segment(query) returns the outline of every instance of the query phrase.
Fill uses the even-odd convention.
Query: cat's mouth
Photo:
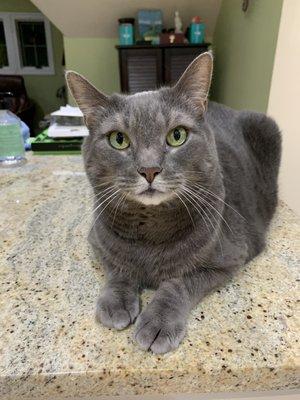
[[[148,186],[146,189],[140,192],[135,194],[135,199],[142,203],[146,205],[157,205],[161,203],[170,199],[170,193],[167,193],[151,186]]]
[[[161,191],[150,186],[148,188],[140,193],[138,194],[141,195],[152,196],[159,193],[164,193],[162,192]]]

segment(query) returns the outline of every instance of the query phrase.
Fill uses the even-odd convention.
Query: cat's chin
[[[151,192],[144,192],[140,194],[134,196],[134,200],[145,205],[154,206],[170,200],[173,196],[171,193],[163,193],[158,191],[155,191]]]

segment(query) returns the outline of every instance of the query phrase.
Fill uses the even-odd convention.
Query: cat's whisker
[[[109,201],[108,202],[97,216],[96,219],[95,219],[91,229],[93,229],[93,228],[95,225],[97,221],[101,215],[109,205],[110,204],[117,198],[118,198],[118,194],[116,193],[118,193],[120,189],[119,189],[110,196],[100,204],[102,205],[108,200],[112,197],[113,198]]]
[[[209,208],[206,208],[209,213],[212,217],[216,223],[216,227],[217,225],[219,229],[218,232],[218,237],[222,254],[223,256],[223,250],[220,238],[220,236],[223,237],[224,235],[223,230],[222,232],[222,227],[221,223],[217,219],[210,208],[212,208],[220,216],[221,220],[224,220],[224,221],[230,230],[232,232],[231,228],[229,226],[221,214],[208,202],[204,199],[197,193],[193,192],[193,196],[205,206],[211,207]]]
[[[219,243],[222,256],[223,256],[223,249],[221,241],[219,235],[219,233],[216,228],[213,224],[211,220],[207,214],[205,210],[194,198],[194,197],[185,191],[186,195],[184,195],[182,192],[181,194],[185,196],[186,199],[190,202],[201,216],[209,232],[210,228],[209,230],[205,217],[204,219],[203,212],[209,223],[212,228],[212,234],[215,232]],[[191,198],[192,200],[192,201],[190,200]],[[200,207],[200,211],[199,209]]]
[[[92,184],[92,188],[94,189],[96,188],[100,188],[106,185],[110,184],[115,183],[115,179],[111,179],[111,180],[102,181],[101,183],[97,184],[93,185],[95,184]]]
[[[208,206],[210,206],[210,204],[205,203],[201,197],[202,196],[200,196],[186,187],[184,188],[189,191],[190,195],[197,201],[195,202],[200,202],[204,207],[206,206],[206,210],[211,216],[215,222],[216,226],[216,230],[218,227],[218,232],[217,232],[221,249],[222,251],[222,247],[221,242],[219,236],[223,237],[223,233],[221,223],[216,217],[213,213],[211,209],[207,207]]]
[[[219,223],[216,219],[215,217],[210,210],[211,209],[206,209],[213,218],[216,223],[216,226],[214,226],[206,212],[206,210],[198,203],[199,199],[195,198],[194,194],[188,191],[186,187],[183,188],[183,189],[188,197],[189,197],[196,203],[197,207],[200,207],[200,210],[204,213],[213,229],[213,233],[215,232],[217,236],[219,242],[222,255],[223,257],[223,249],[220,238],[219,233],[219,231],[222,235],[222,231],[221,231],[216,228],[220,228],[220,224]],[[202,215],[201,212],[200,215]]]
[[[125,177],[124,179],[120,178],[116,178],[116,176],[111,176],[113,177],[109,180],[102,181],[101,183],[97,184],[92,184],[92,188],[95,189],[100,188],[100,189],[104,186],[114,184],[112,185],[117,185],[122,184],[127,182],[127,180]]]
[[[204,202],[207,206],[211,207],[219,216],[223,221],[230,231],[232,234],[233,232],[231,228],[221,213],[207,200],[200,196],[199,192],[195,191],[192,187],[189,187],[189,190],[193,191],[196,197],[198,197],[200,201]]]
[[[100,198],[102,198],[107,194],[114,190],[117,187],[114,185],[107,188],[103,191],[98,193],[99,194],[94,195],[95,203],[98,204],[96,203],[102,199]]]
[[[188,214],[195,229],[195,224],[191,214],[186,204],[182,198],[181,198],[179,194],[174,191],[173,193],[176,195],[184,206],[187,211]]]
[[[93,215],[96,211],[101,205],[101,202],[100,205],[91,210],[89,210],[85,213],[83,215],[81,218],[80,223],[79,221],[78,227],[81,224],[84,219],[88,218]],[[101,192],[102,196],[101,197],[96,199],[96,203],[102,199],[100,198],[102,198],[111,194],[111,192],[115,189],[114,187],[110,187],[109,189],[108,187],[106,191],[103,195]]]
[[[196,205],[194,199],[191,200],[189,197],[187,197],[188,194],[183,192],[182,190],[179,192],[196,210],[201,217],[206,226],[207,230],[210,231],[210,229],[202,213],[205,213],[201,206],[196,203]],[[214,226],[212,226],[213,230],[214,233]],[[206,216],[207,218],[207,215]]]
[[[101,201],[99,200],[104,197],[106,198],[99,203],[101,204],[99,204],[94,208],[92,212],[93,214],[96,213],[96,212],[102,205],[104,203],[115,194],[115,193],[120,191],[120,189],[119,188],[116,192],[115,189],[116,188],[112,188],[111,190],[102,196],[100,197],[102,198],[98,199],[97,200],[96,205],[98,201]]]
[[[85,204],[91,204],[95,203],[101,199],[101,195],[102,197],[104,193],[105,195],[104,191],[97,193],[93,193],[90,195],[84,198],[84,201],[81,201]],[[111,188],[106,188],[109,189]]]
[[[86,198],[90,200],[96,198],[103,193],[108,189],[113,186],[116,186],[114,185],[110,185],[109,187],[102,189],[104,190],[98,191],[96,194],[93,190]],[[104,184],[107,185],[107,183]]]
[[[233,207],[224,200],[222,199],[213,192],[203,186],[197,182],[197,183],[192,181],[188,179],[185,179],[191,182],[200,189],[208,195],[215,197],[218,200],[223,203],[233,211],[237,214],[243,219],[246,221],[246,218],[243,216]]]
[[[106,188],[105,188],[102,190],[96,193],[93,193],[92,196],[96,197],[104,193],[109,189],[113,187],[115,187],[115,185],[111,185],[109,186]]]
[[[196,196],[195,192],[192,191],[189,187],[185,186],[184,186],[183,190],[187,193],[195,200],[196,200],[197,204],[198,204],[197,200],[200,201],[200,204],[204,205],[200,196]],[[219,225],[219,222],[212,213],[210,209],[205,210],[212,216],[217,225]],[[202,209],[203,211],[203,208]]]
[[[242,215],[233,207],[224,200],[222,199],[213,192],[201,185],[197,183],[195,183],[196,186],[208,195],[209,195],[216,198],[218,200],[225,204],[227,207],[232,208],[230,209],[239,215],[239,216],[245,220],[247,219]]]
[[[105,198],[101,202],[101,203],[96,206],[98,207],[96,207],[88,213],[90,217],[95,216],[97,210],[104,204],[112,197],[114,196],[115,192],[111,193],[112,192],[108,193],[107,193]]]
[[[231,209],[233,211],[240,217],[246,221],[246,218],[242,215],[234,208],[229,204],[220,198],[212,192],[211,192],[206,189],[202,187],[200,187],[201,190],[208,195],[209,195],[215,198]]]
[[[125,200],[126,196],[127,196],[125,192],[124,194],[121,194],[119,200],[118,199],[117,203],[112,212],[114,212],[113,220],[112,222],[111,229],[113,229],[114,223],[117,213],[119,207],[123,200]]]
[[[90,197],[92,198],[87,198],[84,203],[85,204],[90,204],[92,199],[94,200],[94,203],[96,203],[101,200],[101,198],[105,197],[108,194],[115,188],[111,187],[109,189],[108,187],[105,191],[98,194],[96,195],[94,194]],[[87,211],[82,217],[80,223],[82,222],[82,221],[88,214],[92,214],[95,210],[96,209],[89,211]]]

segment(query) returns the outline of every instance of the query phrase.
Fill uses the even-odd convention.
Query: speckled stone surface
[[[119,333],[96,324],[94,317],[95,302],[103,284],[103,271],[94,259],[86,240],[90,219],[91,193],[83,172],[80,156],[29,156],[29,162],[19,169],[0,170],[0,296],[0,399],[11,399],[63,397],[100,395],[172,393],[190,393],[267,390],[299,387],[299,320],[297,314],[300,228],[296,216],[282,203],[273,222],[266,251],[241,271],[230,284],[205,299],[190,315],[188,334],[176,352],[158,356],[141,351],[132,339],[132,327]],[[143,296],[143,304],[147,303],[153,293],[147,291]]]

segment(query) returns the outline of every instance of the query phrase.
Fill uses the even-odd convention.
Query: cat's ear
[[[180,93],[187,95],[194,103],[197,106],[205,110],[207,105],[207,100],[211,83],[213,67],[213,56],[211,52],[205,52],[200,55],[192,61],[192,62],[187,68],[177,83],[174,88],[180,96]]]
[[[88,126],[92,124],[96,109],[103,109],[107,107],[109,103],[109,97],[102,93],[98,90],[86,79],[81,75],[73,71],[67,71],[65,75],[66,79],[69,89],[75,100],[78,106],[84,115],[86,123]]]

